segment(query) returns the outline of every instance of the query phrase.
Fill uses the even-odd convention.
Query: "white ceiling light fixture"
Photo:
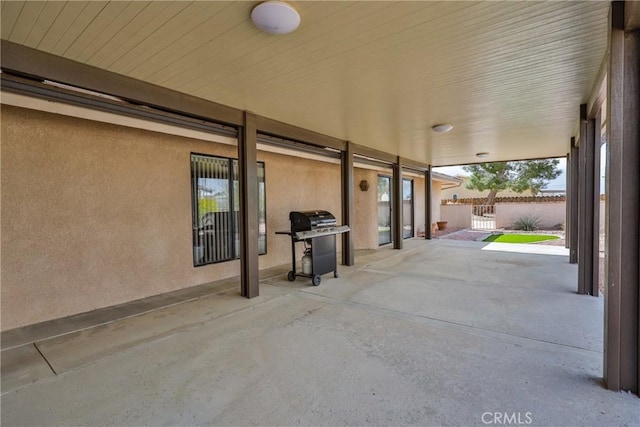
[[[488,157],[490,153],[488,152],[478,152],[477,154],[476,152],[476,157],[480,158],[484,158]]]
[[[442,124],[437,124],[433,126],[432,125],[432,130],[437,133],[445,133],[450,131],[453,129],[453,125],[448,123],[440,123]]]
[[[294,7],[282,1],[267,1],[257,5],[251,12],[251,18],[256,27],[270,34],[287,34],[296,30],[300,24],[300,16]]]

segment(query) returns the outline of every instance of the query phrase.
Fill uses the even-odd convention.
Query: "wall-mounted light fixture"
[[[367,191],[369,188],[369,184],[367,180],[362,180],[359,185],[361,191]]]
[[[481,158],[485,158],[489,156],[489,152],[478,152],[477,154],[476,152],[476,157]]]
[[[295,8],[283,1],[267,1],[257,5],[251,12],[251,18],[254,24],[261,30],[271,34],[287,34],[296,30],[300,24],[301,18]]]

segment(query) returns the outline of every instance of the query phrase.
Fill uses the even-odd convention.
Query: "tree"
[[[534,196],[546,186],[547,182],[556,178],[561,174],[561,170],[556,167],[559,163],[559,159],[550,159],[546,160],[537,160],[510,162],[483,163],[464,166],[463,170],[471,174],[466,184],[466,188],[482,191],[489,190],[487,205],[494,205],[496,194],[500,191],[510,189],[518,193],[530,190]]]

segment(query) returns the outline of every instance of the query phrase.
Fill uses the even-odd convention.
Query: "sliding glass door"
[[[392,217],[391,212],[392,200],[391,193],[392,195],[391,177],[387,176],[378,176],[377,190],[378,210],[378,239],[379,245],[388,244],[392,242]]]
[[[414,235],[414,207],[413,184],[413,180],[409,179],[403,179],[403,239],[412,238]]]

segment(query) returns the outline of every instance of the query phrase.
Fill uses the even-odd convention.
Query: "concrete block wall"
[[[539,227],[542,229],[554,229],[565,223],[566,217],[566,213],[565,202],[549,202],[547,203],[508,203],[495,205],[496,228],[512,228],[515,222],[520,218],[530,216],[536,217],[539,221]]]
[[[448,222],[447,228],[471,228],[471,221],[472,205],[440,205],[440,220]]]
[[[409,178],[413,179],[414,200],[414,236],[416,236],[420,233],[424,232],[426,227],[425,222],[425,179],[411,176]]]
[[[441,220],[441,211],[440,206],[441,206],[440,202],[442,198],[443,191],[441,188],[443,183],[439,181],[433,181],[432,190],[432,222],[436,222]]]

